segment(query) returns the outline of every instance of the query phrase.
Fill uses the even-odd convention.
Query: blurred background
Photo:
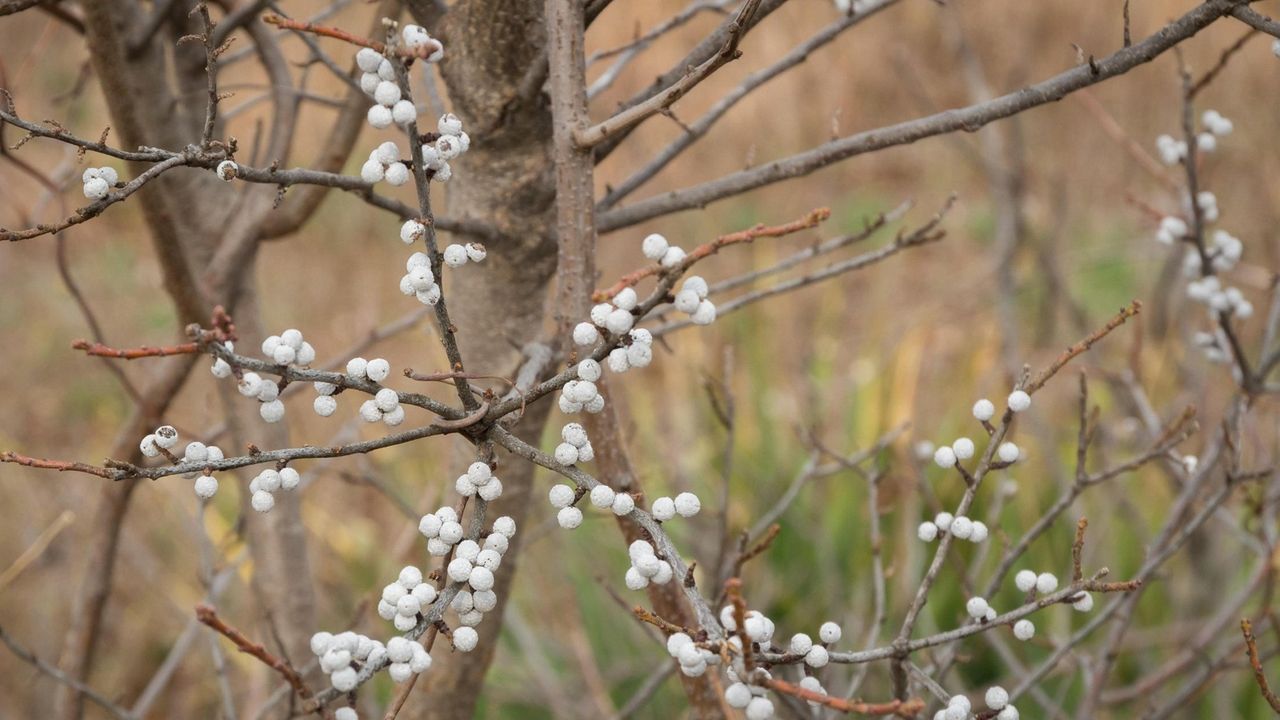
[[[885,244],[901,228],[921,225],[955,192],[945,240],[666,338],[653,366],[613,385],[650,496],[693,490],[703,498],[703,515],[670,528],[681,548],[705,567],[718,552],[719,481],[729,462],[728,529],[739,533],[774,506],[810,455],[810,437],[843,453],[865,448],[903,422],[911,425],[875,462],[883,473],[877,507],[868,507],[866,480],[844,472],[808,484],[780,518],[782,531],[770,551],[746,566],[747,599],[772,617],[785,637],[834,619],[860,644],[871,616],[869,513],[880,513],[891,607],[884,634],[893,635],[931,551],[914,537],[917,523],[960,498],[961,484],[914,459],[914,443],[980,435],[968,409],[978,397],[1003,398],[1022,363],[1038,368],[1135,298],[1147,305],[1142,316],[1081,359],[1103,412],[1098,457],[1115,462],[1145,448],[1131,405],[1112,395],[1106,373],[1132,370],[1165,420],[1196,404],[1203,429],[1216,427],[1233,386],[1227,368],[1207,363],[1189,340],[1206,322],[1172,279],[1181,254],[1156,243],[1145,205],[1175,211],[1178,201],[1106,128],[1103,112],[1147,153],[1160,133],[1177,134],[1181,112],[1178,71],[1172,54],[1089,91],[1095,108],[1075,95],[979,133],[943,137],[847,161],[819,173],[600,238],[604,280],[640,266],[639,240],[654,231],[687,248],[756,223],[781,223],[827,205],[834,217],[818,230],[732,249],[699,267],[711,282],[757,268],[911,201],[905,219],[857,246],[856,252]],[[858,26],[743,101],[706,137],[629,198],[637,200],[809,148],[828,139],[975,101],[974,70],[996,94],[1039,80],[1121,46],[1121,3],[907,0]],[[621,585],[626,553],[611,522],[593,512],[577,532],[560,532],[548,505],[526,528],[525,557],[479,715],[488,718],[610,717],[671,662],[610,592],[641,602]],[[100,463],[129,401],[102,364],[69,349],[89,330],[57,272],[56,241],[47,237],[0,247],[0,449]],[[311,464],[303,500],[323,629],[387,630],[367,606],[400,566],[423,560],[415,519],[452,493],[451,440],[395,447],[371,456]],[[337,193],[300,234],[266,245],[258,268],[267,328],[300,327],[324,360],[419,307],[401,297],[388,270],[401,262],[395,218]],[[140,487],[127,521],[94,686],[126,703],[137,696],[189,622],[202,595],[196,504],[188,482],[172,479]],[[101,478],[29,470],[0,464],[0,624],[43,659],[57,659]],[[1231,278],[1262,309],[1280,259],[1280,156],[1276,144],[1280,66],[1267,38],[1255,37],[1199,100],[1236,123],[1204,165],[1204,184],[1218,196],[1223,226],[1245,241],[1244,261]],[[161,344],[175,339],[175,320],[135,202],[64,233],[67,265],[115,345]],[[1134,683],[1179,649],[1223,598],[1244,585],[1251,560],[1235,538],[1205,537],[1173,561],[1142,600],[1111,683]],[[79,38],[45,14],[25,13],[0,20],[0,61],[21,115],[56,119],[78,135],[97,137],[108,120]],[[1075,518],[1091,519],[1084,565],[1122,580],[1135,570],[1174,493],[1163,473],[1151,468],[1118,478],[1077,502],[1019,564],[1068,576]],[[1075,453],[1077,385],[1073,369],[1042,391],[1016,438],[1032,458],[982,488],[976,514],[983,517],[1003,487],[1012,492],[991,522],[995,542],[1018,538],[1070,482]],[[676,118],[689,123],[724,93],[838,17],[830,1],[794,0],[747,36],[741,57],[673,107]],[[44,170],[75,169],[56,198],[0,158],[0,227],[49,222],[82,203],[75,153],[54,142],[32,141],[15,156]],[[593,104],[598,119],[666,69],[722,20],[706,11],[644,51]],[[1239,652],[1184,706],[1182,717],[1264,717],[1267,710]],[[217,604],[233,614],[251,602],[236,492],[226,483],[203,519],[223,562],[237,569]],[[216,717],[219,703],[207,645],[191,651],[149,717]],[[590,28],[587,53],[616,48],[686,6],[678,0],[615,4]],[[683,131],[675,121],[655,116],[597,168],[600,190],[623,179]],[[0,717],[39,717],[53,682],[0,651]],[[212,377],[197,370],[169,416],[188,438],[222,425]],[[232,135],[253,138],[264,81],[248,61],[225,70]],[[429,326],[421,321],[366,353],[423,370],[444,366]],[[319,444],[376,433],[340,417],[318,418],[301,396],[289,407],[293,442]],[[976,690],[1001,681],[1007,666],[990,644],[965,642],[948,688]],[[1279,437],[1275,399],[1263,398],[1247,430],[1246,467],[1274,462]],[[1031,667],[1089,616],[1057,608],[1038,616],[1039,635],[1016,652]],[[248,718],[276,686],[276,678],[225,647],[240,705]],[[963,619],[964,590],[944,577],[935,588],[917,634],[953,627]],[[1187,63],[1203,73],[1246,28],[1224,21],[1183,45]],[[1133,1],[1133,37],[1142,38],[1192,5],[1184,0]],[[986,170],[993,138],[1017,161],[1021,197],[1010,200]],[[1041,687],[1069,708],[1082,691],[1078,666],[1068,660]],[[680,718],[683,695],[670,678],[635,717]],[[708,385],[735,398],[733,448],[707,397]],[[371,7],[355,1],[327,22],[359,31],[369,26]],[[334,110],[311,101],[302,124],[321,138]],[[323,71],[313,71],[307,92],[339,98],[342,87]],[[1140,695],[1106,708],[1107,717],[1135,717],[1151,698]],[[965,546],[945,574],[998,556]],[[370,707],[384,704],[394,689],[384,676],[362,695]],[[997,232],[1002,213],[1016,213],[1022,228],[1010,245]],[[862,694],[888,696],[884,668],[872,668]],[[1258,347],[1262,318],[1243,325],[1246,347]],[[1005,609],[1020,602],[1008,582],[992,604]],[[284,2],[291,14],[306,17],[318,3]],[[1212,657],[1239,640],[1230,622]],[[356,148],[373,147],[384,134],[368,128]],[[300,41],[283,40],[292,58],[306,57]],[[379,189],[411,201],[410,187]],[[1204,431],[1182,448],[1195,455]]]

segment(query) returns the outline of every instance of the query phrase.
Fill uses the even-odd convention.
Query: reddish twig
[[[782,225],[770,226],[759,224],[751,228],[721,236],[690,251],[683,262],[678,266],[681,270],[686,269],[696,262],[717,252],[722,248],[729,245],[750,242],[759,237],[780,237],[815,227],[829,218],[831,214],[830,208],[822,207],[811,211],[804,217]],[[634,286],[646,277],[657,275],[667,269],[655,264],[625,275],[609,288],[596,291],[591,298],[596,302],[605,302],[625,288]]]
[[[490,405],[488,401],[482,401],[479,407],[474,411],[465,417],[454,420],[440,420],[433,423],[433,426],[445,430],[460,430],[477,424],[483,420],[488,412]]]
[[[221,619],[214,608],[206,604],[199,604],[195,609],[197,619],[204,624],[230,640],[241,652],[251,655],[278,672],[289,684],[299,696],[305,699],[311,697],[311,692],[306,686],[301,676],[287,661],[274,655],[263,645],[249,640],[244,634]]]
[[[809,690],[779,679],[771,678],[762,681],[763,685],[781,694],[789,695],[806,701],[816,703],[840,712],[873,716],[892,715],[904,718],[915,718],[925,707],[924,701],[918,698],[904,700],[894,700],[883,703],[868,703],[840,698]]]
[[[120,349],[110,347],[101,343],[80,339],[72,342],[72,348],[84,351],[87,355],[129,360],[151,357],[163,357],[177,355],[194,354],[199,352],[199,344],[194,342],[167,346],[144,346]]]
[[[73,471],[86,473],[113,480],[116,476],[108,469],[83,463],[30,457],[9,451],[0,453],[0,462],[13,463],[29,467],[62,471]]]
[[[1142,303],[1135,299],[1128,307],[1123,308],[1110,320],[1106,324],[1075,344],[1069,347],[1023,388],[1029,395],[1039,389],[1063,367],[1071,360],[1089,349],[1095,344],[1141,311]]]
[[[746,676],[752,676],[754,668],[754,652],[752,648],[752,641],[745,631],[745,625],[746,605],[741,593],[742,582],[740,578],[734,577],[725,582],[725,593],[734,609],[735,631],[741,642],[743,651],[742,655]]]
[[[1270,688],[1263,669],[1252,630],[1251,621],[1246,618],[1241,620],[1240,625],[1252,669],[1261,694],[1275,712],[1280,714],[1280,700]]]
[[[337,27],[320,25],[314,23],[286,18],[274,13],[265,13],[261,18],[263,22],[276,26],[283,30],[289,30],[313,34],[336,39],[359,46],[370,48],[385,55],[388,50],[384,43],[359,36]],[[391,51],[402,58],[425,58],[444,47],[433,39],[435,47],[428,46],[415,51],[407,48],[396,48]]]

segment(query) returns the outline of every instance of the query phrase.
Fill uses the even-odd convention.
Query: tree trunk
[[[450,215],[483,218],[501,233],[484,262],[466,275],[453,275],[444,287],[468,371],[512,377],[521,361],[520,348],[541,336],[546,321],[545,301],[556,266],[550,152],[551,118],[541,91],[523,92],[525,74],[538,63],[544,39],[541,0],[471,0],[453,5],[439,34],[443,35],[447,50],[441,70],[449,93],[450,111],[461,117],[472,140],[471,150],[457,162],[454,178],[444,188]],[[481,642],[471,654],[436,650],[437,661],[408,702],[400,717],[439,720],[472,718],[496,646],[503,611],[512,586],[531,495],[534,466],[523,461],[509,462],[500,454],[497,474],[504,484],[503,496],[489,508],[489,516],[511,515],[519,529],[496,577],[498,606],[478,628]],[[518,436],[536,444],[549,410],[548,403],[539,403],[517,425]],[[410,4],[417,18],[427,24],[431,19],[426,9]]]

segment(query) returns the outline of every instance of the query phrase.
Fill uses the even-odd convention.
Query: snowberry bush
[[[661,672],[625,708],[637,717],[662,678],[677,677],[691,717],[825,717],[828,713],[963,720],[1073,714],[1096,718],[1180,677],[1192,689],[1225,672],[1241,640],[1218,641],[1231,616],[1267,612],[1265,586],[1275,554],[1274,428],[1265,409],[1280,360],[1278,283],[1258,281],[1265,245],[1238,228],[1235,185],[1212,173],[1214,156],[1237,152],[1234,120],[1199,100],[1251,38],[1276,34],[1278,25],[1238,0],[1207,0],[1149,35],[1132,36],[1126,4],[1123,48],[1093,54],[1034,86],[1000,97],[979,86],[972,104],[830,141],[704,182],[622,204],[749,92],[897,1],[836,2],[824,29],[693,121],[678,119],[672,104],[743,54],[764,51],[751,41],[780,3],[758,0],[704,3],[617,51],[613,68],[588,80],[584,35],[610,2],[415,3],[416,18],[378,17],[373,33],[285,16],[275,3],[216,6],[182,0],[177,4],[40,4],[85,34],[121,138],[81,136],[54,122],[29,121],[6,89],[0,120],[34,138],[75,147],[76,170],[48,186],[80,185],[85,205],[63,220],[0,233],[12,241],[62,234],[138,194],[183,331],[175,343],[120,348],[104,342],[92,308],[66,280],[98,336],[75,347],[108,363],[170,357],[146,387],[117,373],[137,409],[103,464],[3,453],[5,463],[90,474],[140,493],[173,476],[192,481],[205,597],[195,618],[211,630],[224,716],[241,703],[263,716],[392,717],[450,696],[455,706],[406,714],[471,717],[501,633],[519,554],[588,548],[589,571],[567,567],[578,555],[553,558],[565,572],[589,572],[619,603],[619,637],[642,623]],[[828,445],[817,427],[796,434],[811,456],[787,491],[753,487],[772,504],[752,519],[734,502],[732,392],[706,380],[716,417],[731,438],[721,485],[685,473],[707,441],[678,431],[679,456],[661,458],[654,478],[629,456],[624,394],[697,372],[668,338],[680,328],[691,343],[753,331],[729,318],[741,309],[939,242],[954,200],[874,249],[839,254],[902,220],[903,209],[881,214],[857,233],[805,244],[792,237],[827,226],[825,206],[791,220],[758,207],[765,222],[704,239],[661,218],[819,169],[844,158],[995,122],[1128,72],[1220,21],[1251,29],[1199,75],[1181,62],[1180,130],[1123,146],[1161,190],[1130,202],[1140,210],[1197,320],[1184,344],[1222,372],[1223,399],[1207,416],[1166,411],[1149,397],[1135,366],[1112,368],[1102,351],[1145,306],[1136,299],[1049,353],[1006,341],[1003,378],[933,390],[938,411],[854,454]],[[410,255],[385,262],[373,251],[359,269],[376,278],[360,295],[429,321],[435,348],[418,356],[367,357],[382,334],[332,348],[311,325],[266,335],[253,300],[254,277],[299,270],[257,262],[261,242],[295,232],[315,211],[328,188],[395,216],[348,240],[366,250],[398,238]],[[343,515],[313,518],[324,542],[367,545],[368,617],[317,620],[301,505],[326,463],[449,439],[464,453],[411,479],[434,493],[397,528],[366,521],[354,503]],[[1256,566],[1249,583],[1176,658],[1140,671],[1117,667],[1127,634],[1190,540],[1211,525],[1233,536]],[[61,670],[0,635],[19,657],[61,683],[56,716],[75,719],[89,701],[117,717],[146,717],[181,653],[127,706],[129,690],[93,691],[90,680],[127,495],[109,505],[78,610]],[[705,8],[724,12],[723,22],[675,68],[610,114],[589,105],[647,45]],[[819,480],[838,474],[865,488],[865,505],[821,507],[866,539],[869,560],[841,546],[797,549],[807,522],[791,505]],[[1142,549],[1120,548],[1090,532],[1082,496],[1145,468],[1162,474],[1173,494],[1100,506],[1145,523]],[[222,552],[202,520],[231,494],[241,506],[259,608],[220,603]],[[253,56],[270,81],[273,124],[252,141],[231,134],[225,70]],[[350,88],[327,139],[291,156],[297,109],[312,93],[291,83],[315,66]],[[656,114],[673,118],[686,133],[618,183],[597,181],[594,167]],[[197,361],[227,409],[225,428],[183,425],[179,390]],[[261,682],[234,691],[222,649],[227,642],[275,676],[276,696]],[[1099,378],[1140,428],[1123,441],[1107,428],[1114,409],[1093,402]],[[776,244],[778,256],[746,272],[720,259],[757,240]],[[1262,702],[1279,709],[1246,617],[1241,631]],[[1030,515],[1004,512],[1029,482],[1061,492]],[[851,589],[804,565],[819,554],[859,568]],[[996,143],[983,146],[982,170],[997,184],[1012,174]],[[307,282],[318,296],[293,298],[295,313],[347,276],[333,268]],[[598,235],[611,231],[626,268],[597,265]],[[799,378],[776,377],[750,393],[766,405]],[[280,37],[300,38],[310,60],[292,65],[280,51]],[[334,439],[290,438],[289,423],[333,428]],[[921,282],[916,291],[957,303],[962,292]],[[1181,699],[1156,698],[1145,716],[1170,716]],[[290,167],[287,159],[317,151],[316,167]],[[669,407],[701,401],[670,392],[660,398]],[[1022,187],[998,194],[1000,202],[1025,203]],[[603,525],[618,529],[612,545],[596,546]],[[986,85],[966,48],[968,81]],[[615,681],[608,668],[592,668],[592,683]],[[1066,379],[1071,366],[1089,366],[1090,378]],[[296,414],[301,393],[317,417]],[[400,536],[410,563],[389,551]],[[528,616],[512,633],[527,645]],[[135,118],[143,92],[155,107]],[[760,337],[769,354],[792,352]],[[414,371],[438,356],[444,369]]]

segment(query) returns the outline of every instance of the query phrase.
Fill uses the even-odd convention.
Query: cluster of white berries
[[[1175,216],[1167,216],[1162,218],[1156,233],[1155,238],[1160,244],[1168,245],[1172,245],[1186,237],[1188,233],[1188,227],[1186,222],[1182,218]]]
[[[261,347],[263,354],[274,363],[281,365],[296,364],[306,366],[315,361],[316,353],[312,345],[305,341],[301,332],[296,329],[289,329],[278,335],[272,335],[264,340]],[[262,377],[254,372],[245,372],[239,377],[238,390],[242,396],[256,398],[260,403],[259,412],[264,422],[275,423],[282,419],[285,413],[284,403],[279,399],[280,386],[276,381]],[[217,358],[210,369],[215,377],[224,378],[233,374],[233,369],[223,358]],[[228,351],[234,351],[233,343],[229,342],[224,344]]]
[[[666,560],[658,558],[652,545],[643,539],[632,542],[628,549],[631,565],[625,574],[624,581],[627,588],[633,590],[642,590],[652,582],[659,585],[664,585],[671,581],[674,575],[673,566]],[[701,675],[705,669],[704,665],[696,674],[685,673],[692,676]],[[687,664],[681,659],[682,669]]]
[[[408,632],[417,625],[419,613],[433,603],[437,597],[437,590],[432,584],[424,581],[422,572],[415,566],[406,566],[400,572],[397,579],[383,588],[377,608],[378,615],[385,620],[392,621],[399,632]]]
[[[220,162],[216,167],[215,172],[218,178],[228,183],[237,177],[239,169],[239,165],[232,160],[228,159]]]
[[[319,661],[320,669],[330,676],[331,685],[341,692],[350,692],[357,687],[359,670],[366,665],[377,665],[387,657],[388,648],[378,641],[350,631],[340,633],[336,635],[322,631],[314,634],[310,641],[310,648]],[[345,714],[346,718],[356,718],[355,712],[349,708],[342,708],[351,712]],[[344,713],[339,709],[334,717],[342,717]]]
[[[983,522],[971,519],[965,516],[955,516],[947,512],[939,512],[932,521],[925,521],[918,527],[917,534],[920,540],[927,542],[933,542],[942,533],[949,533],[957,539],[978,543],[985,541],[989,535],[989,529]]]
[[[466,472],[459,476],[455,482],[455,490],[464,497],[478,496],[487,502],[492,502],[501,496],[503,489],[502,481],[493,474],[489,465],[483,462],[475,462],[469,466]]]
[[[1022,592],[1030,592],[1034,590],[1042,595],[1054,592],[1058,587],[1059,582],[1056,576],[1051,573],[1036,573],[1031,570],[1021,570],[1015,576],[1015,586]]]
[[[972,458],[977,450],[974,443],[969,437],[960,437],[948,446],[935,447],[925,440],[916,445],[917,456],[927,457],[931,454],[934,461],[939,467],[948,468],[956,466],[959,461]],[[1030,395],[1021,389],[1012,391],[1006,400],[1010,412],[1019,413],[1029,409],[1031,401]],[[972,410],[973,417],[986,425],[995,416],[995,406],[990,400],[983,398],[974,403]],[[1001,463],[1010,464],[1016,461],[1023,455],[1017,445],[1011,442],[1004,442],[997,448],[996,457]]]
[[[579,499],[577,493],[570,486],[563,484],[556,484],[551,487],[548,494],[548,498],[551,505],[558,510],[557,515],[557,522],[563,529],[574,529],[580,526],[583,520],[583,512],[573,504]]]
[[[1199,209],[1202,217],[1206,222],[1214,222],[1219,219],[1220,213],[1215,194],[1210,191],[1201,191],[1196,194],[1195,199],[1196,205]],[[1187,195],[1182,202],[1185,210],[1190,214],[1191,208],[1191,198]]]
[[[972,705],[970,701],[966,696],[959,694],[954,694],[948,700],[947,707],[935,713],[934,720],[967,720],[971,717]]]
[[[645,368],[652,362],[653,354],[652,346],[653,336],[649,330],[642,328],[634,328],[627,333],[631,343],[612,349],[606,359],[610,370],[615,373],[622,373],[632,368]]]
[[[402,294],[415,296],[423,305],[434,306],[441,300],[442,292],[431,269],[430,258],[425,252],[414,252],[406,263],[406,274],[401,278],[399,287]]]
[[[589,462],[594,459],[594,451],[583,426],[577,423],[569,423],[562,428],[561,435],[563,441],[555,448],[554,456],[561,465],[572,465],[582,462]],[[599,486],[604,487],[608,490],[607,486]]]
[[[1229,341],[1224,331],[1219,327],[1212,333],[1200,331],[1194,332],[1193,343],[1200,348],[1210,362],[1222,364],[1230,363],[1232,356]],[[1194,472],[1193,468],[1190,472]]]
[[[461,549],[464,533],[455,510],[449,506],[443,506],[435,512],[422,516],[419,525],[419,531],[427,540],[427,548],[430,555],[443,558],[456,544],[459,548],[462,556],[471,556],[471,544],[467,545],[465,549]],[[479,551],[492,550],[500,556],[506,553],[509,546],[510,538],[514,536],[516,529],[515,521],[505,515],[494,521],[493,530],[478,547]]]
[[[665,237],[655,233],[644,238],[642,242],[642,252],[646,258],[656,261],[664,268],[673,268],[686,258],[686,252],[678,246],[671,245]]]
[[[567,414],[573,414],[584,410],[593,414],[602,411],[606,403],[596,384],[601,374],[601,367],[598,362],[588,358],[579,363],[576,369],[579,378],[566,382],[557,401],[561,411]]]
[[[390,372],[390,366],[388,361],[382,358],[375,358],[371,360],[367,360],[361,357],[356,357],[347,362],[345,375],[353,380],[360,380],[367,379],[378,384],[388,377]]]
[[[114,168],[107,166],[96,168],[88,168],[82,173],[83,190],[84,196],[88,199],[96,201],[106,197],[109,192],[119,181],[118,173]]]
[[[1015,576],[1014,582],[1019,591],[1026,593],[1034,591],[1042,596],[1057,591],[1059,584],[1058,578],[1051,573],[1037,573],[1027,568],[1018,572]],[[1080,592],[1072,601],[1073,608],[1081,612],[1089,612],[1093,607],[1093,596],[1086,592]]]
[[[1212,318],[1221,313],[1244,319],[1252,316],[1254,307],[1238,288],[1225,285],[1214,273],[1230,271],[1237,265],[1244,253],[1242,240],[1219,228],[1211,236],[1203,249],[1192,247],[1183,255],[1182,274],[1189,280],[1186,290],[1189,299],[1205,304]],[[1216,148],[1217,138],[1229,135],[1234,130],[1233,122],[1215,110],[1206,110],[1200,118],[1205,131],[1197,137],[1197,145],[1209,152]],[[1221,327],[1214,332],[1196,332],[1194,341],[1210,362],[1229,363],[1233,356]],[[1166,244],[1190,239],[1188,224],[1182,217],[1169,216],[1162,219],[1156,234],[1157,241]],[[1195,206],[1204,222],[1211,223],[1217,221],[1220,215],[1216,197],[1211,191],[1199,191],[1194,198]],[[1169,162],[1176,149],[1171,138],[1162,136],[1156,140],[1164,160]],[[1183,197],[1184,215],[1191,215],[1192,199],[1188,194]]]
[[[217,378],[221,379],[229,377],[233,374],[233,369],[230,364],[221,358],[215,357],[214,361],[210,368],[210,372]],[[222,344],[228,352],[234,352],[234,343],[231,341],[227,341]]]
[[[776,626],[771,619],[759,611],[751,610],[744,613],[744,624],[742,630],[751,642],[764,648],[768,647],[776,631]],[[735,632],[739,629],[736,622],[736,609],[730,605],[722,608],[720,615],[721,622],[727,631]],[[824,659],[822,665],[827,664]]]
[[[969,599],[966,603],[966,612],[972,619],[983,623],[993,621],[998,615],[997,611],[983,598],[978,595]]]
[[[716,315],[716,307],[707,297],[709,289],[705,280],[699,276],[689,276],[683,283],[680,291],[675,295],[674,305],[677,310],[690,316],[692,323],[700,325],[708,325],[715,321]],[[666,238],[659,234],[651,234],[642,240],[642,252],[646,258],[657,261],[663,268],[672,268],[685,260],[686,252],[678,246],[670,245]]]
[[[726,703],[735,708],[744,710],[746,717],[750,720],[766,720],[774,716],[775,710],[773,703],[767,696],[765,687],[748,685],[741,682],[736,682],[729,685],[725,691]],[[805,682],[816,678],[806,677],[801,682],[801,686],[807,689],[813,689],[806,686]]]
[[[1215,271],[1222,272],[1229,271],[1234,268],[1241,258],[1243,253],[1243,244],[1241,240],[1224,230],[1219,229],[1214,232],[1205,253],[1210,257],[1210,267]],[[1184,258],[1183,267],[1184,275],[1189,278],[1199,277],[1202,273],[1202,260],[1200,254],[1194,250],[1188,252]]]
[[[985,697],[986,703],[990,710],[995,712],[982,715],[993,720],[1019,720],[1020,715],[1015,707],[1009,703],[1009,693],[999,686],[993,686],[987,690]],[[966,696],[959,694],[950,696],[946,708],[938,711],[933,716],[934,720],[966,720],[974,716],[972,703]]]
[[[455,243],[446,247],[442,254],[443,263],[452,268],[460,268],[469,261],[479,263],[485,259],[487,252],[484,245],[479,243],[468,243],[464,245]]]
[[[1175,165],[1182,161],[1186,157],[1187,151],[1187,145],[1185,141],[1177,140],[1169,134],[1161,134],[1156,139],[1156,145],[1157,151],[1163,163],[1170,166]]]
[[[675,295],[673,304],[677,310],[690,316],[690,321],[697,325],[710,325],[716,318],[716,307],[712,301],[707,298],[709,288],[706,282],[702,277],[694,275],[686,278],[683,283],[680,291]]]
[[[183,461],[190,463],[203,463],[220,461],[225,457],[223,451],[215,445],[207,445],[198,441],[189,442],[184,452]],[[203,500],[207,500],[213,497],[218,488],[218,480],[210,473],[191,472],[183,475],[189,479],[194,478],[194,490],[197,496]]]
[[[455,648],[463,652],[471,652],[478,644],[478,634],[473,628],[483,620],[484,614],[493,611],[497,606],[498,599],[494,589],[496,573],[516,531],[515,521],[507,516],[498,517],[482,544],[470,539],[462,539],[463,532],[454,509],[446,506],[434,513],[423,516],[419,525],[419,531],[428,538],[428,552],[434,556],[445,556],[452,549],[455,555],[446,567],[446,574],[450,581],[466,585],[453,598],[450,607],[457,613],[460,625],[453,632],[452,640]],[[380,603],[379,612],[387,617]]]
[[[972,458],[976,449],[972,440],[966,436],[957,439],[949,446],[944,445],[936,448],[933,454],[934,461],[939,467],[946,468],[955,466],[958,461]]]
[[[162,454],[162,450],[168,450],[177,444],[179,437],[177,430],[171,426],[165,424],[143,438],[139,447],[143,455],[147,457],[155,457]]]
[[[1215,110],[1208,110],[1202,114],[1201,122],[1206,130],[1196,135],[1196,145],[1200,151],[1211,152],[1216,149],[1218,137],[1230,135],[1234,128],[1233,122]],[[1188,148],[1186,141],[1178,140],[1167,134],[1161,134],[1156,140],[1157,151],[1163,163],[1171,166],[1187,160]]]
[[[634,288],[626,287],[617,293],[611,302],[597,304],[589,311],[590,322],[581,322],[573,329],[573,338],[576,344],[582,346],[593,346],[602,338],[600,328],[613,334],[620,335],[632,329],[635,322],[634,310],[638,303],[638,296]]]
[[[356,55],[356,62],[361,72],[360,88],[377,103],[368,111],[367,120],[375,129],[384,129],[392,124],[407,125],[417,118],[417,110],[411,100],[402,98],[393,63],[372,48],[362,48]],[[430,36],[425,29],[417,25],[406,25],[401,32],[405,47],[416,51],[431,47],[433,51],[424,57],[427,62],[438,62],[443,56],[443,45]]]
[[[1011,704],[1009,694],[1005,689],[999,686],[993,686],[985,692],[985,701],[989,709],[999,711],[994,720],[1019,720],[1020,714],[1016,707]]]
[[[674,499],[666,496],[657,498],[652,504],[651,511],[656,520],[663,522],[673,519],[677,515],[687,518],[695,516],[701,510],[701,504],[699,498],[691,492],[681,492]]]
[[[1242,318],[1247,318],[1252,315],[1254,309],[1251,302],[1243,297],[1243,293],[1237,288],[1233,286],[1224,287],[1220,279],[1214,275],[1209,275],[1196,280],[1189,282],[1187,286],[1187,294],[1189,298],[1205,304],[1212,313],[1222,312]]]
[[[428,669],[432,663],[432,659],[425,649],[419,642],[400,636],[395,636],[388,640],[386,647],[387,658],[391,662],[388,666],[388,673],[394,682],[406,682],[414,675],[420,674]]]
[[[405,412],[399,401],[399,395],[395,390],[388,388],[382,388],[375,394],[374,398],[364,401],[359,408],[359,416],[366,422],[371,423],[382,422],[389,427],[399,426],[405,420]]]
[[[1201,116],[1202,123],[1206,130],[1214,136],[1224,137],[1232,133],[1234,129],[1234,125],[1232,121],[1222,115],[1216,110],[1211,109],[1205,111]]]
[[[302,333],[296,329],[287,329],[279,335],[271,335],[262,342],[262,350],[264,355],[280,365],[296,364],[303,366],[309,365],[315,360],[316,352],[313,346],[305,340]]]
[[[666,645],[669,655],[678,661],[683,674],[690,677],[697,677],[704,674],[709,666],[719,665],[720,659],[719,655],[709,649],[699,646],[687,633],[677,632],[668,637]]]
[[[439,136],[434,143],[422,145],[421,158],[425,169],[432,171],[432,179],[446,183],[453,176],[449,162],[469,150],[471,141],[469,135],[463,131],[462,121],[450,112],[438,119],[437,128]]]
[[[753,677],[745,677],[741,657],[743,651],[741,637],[736,634],[728,639],[739,655],[725,671],[730,684],[725,689],[725,701],[732,707],[744,709],[748,718],[764,720],[773,716],[774,707],[767,697],[765,688],[754,683],[770,677],[768,671],[757,668]],[[792,636],[786,647],[786,654],[802,659],[809,668],[818,669],[826,666],[830,660],[829,646],[839,642],[843,634],[841,626],[833,622],[824,622],[819,629],[817,642],[806,633],[798,633]],[[752,644],[768,648],[775,632],[774,624],[768,617],[757,611],[748,611],[744,616],[743,631]],[[720,622],[730,632],[737,632],[736,611],[732,606],[725,606],[720,613]],[[798,683],[803,689],[822,695],[828,694],[817,677],[808,674]],[[816,703],[810,702],[810,707],[818,707]]]
[[[175,447],[179,440],[179,433],[174,427],[167,425],[158,428],[140,441],[139,448],[144,457],[155,457],[163,454],[176,460],[169,449]],[[216,462],[224,459],[224,453],[219,447],[198,441],[192,441],[186,446],[181,462],[198,464]],[[195,472],[183,473],[186,479],[195,479],[194,489],[197,496],[205,500],[212,498],[218,488],[218,481],[211,474]]]
[[[406,184],[412,175],[409,167],[400,161],[400,151],[395,142],[387,141],[381,144],[371,152],[368,159],[361,167],[361,177],[365,182],[374,183],[384,180],[393,186],[400,186]]]
[[[297,470],[290,467],[285,467],[278,470],[271,468],[265,469],[252,479],[249,485],[249,490],[251,494],[251,504],[254,510],[261,513],[269,512],[275,505],[275,493],[280,490],[290,491],[294,490],[299,486],[301,478]]]

